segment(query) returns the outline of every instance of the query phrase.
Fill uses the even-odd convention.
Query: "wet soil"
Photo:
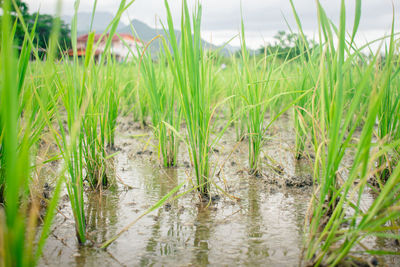
[[[80,247],[76,240],[72,213],[66,195],[60,201],[60,212],[57,216],[40,265],[45,266],[245,266],[298,266],[303,244],[304,223],[312,191],[312,169],[308,160],[296,161],[292,150],[294,146],[294,135],[287,117],[284,117],[270,128],[268,139],[263,149],[262,162],[262,175],[259,177],[249,176],[247,166],[247,141],[235,142],[233,131],[228,131],[213,152],[211,158],[214,168],[214,180],[226,193],[212,189],[212,204],[200,201],[196,193],[192,192],[164,205],[141,219],[118,239],[106,250],[97,249],[95,245]],[[86,206],[88,237],[92,244],[99,244],[111,238],[129,223],[133,221],[180,183],[188,180],[191,175],[190,161],[185,147],[181,146],[178,161],[178,167],[167,169],[160,167],[150,128],[142,129],[126,118],[119,120],[117,132],[114,162],[116,179],[124,182],[101,193],[91,192],[86,194]],[[371,240],[372,244],[380,247],[382,240]],[[179,191],[183,192],[190,188],[190,181]],[[397,262],[390,259],[385,264],[391,265]],[[368,194],[366,206],[373,196]]]

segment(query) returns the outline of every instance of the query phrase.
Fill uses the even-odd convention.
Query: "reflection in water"
[[[159,242],[162,236],[162,224],[168,223],[168,222],[164,222],[165,217],[169,217],[173,219],[169,223],[169,227],[168,234],[174,236],[175,232],[174,227],[177,227],[177,218],[176,214],[172,213],[169,215],[164,215],[165,211],[165,208],[159,208],[156,216],[154,217],[155,221],[151,228],[151,235],[147,241],[145,249],[147,253],[140,258],[140,266],[146,266],[152,264],[152,258],[147,256],[148,254],[158,256],[169,255],[175,250],[174,245],[169,242],[163,243]],[[157,170],[154,170],[153,174],[147,182],[148,184],[146,188],[152,189],[153,199],[160,199],[163,197],[178,185],[177,178],[177,170],[172,168],[168,169],[163,169],[161,173]],[[175,203],[167,203],[168,206],[173,205],[177,205],[178,201],[173,202]],[[154,190],[155,187],[159,187],[159,190]],[[174,211],[177,209],[173,209]]]
[[[119,193],[115,185],[106,190],[101,192],[97,191],[89,191],[87,195],[86,203],[86,222],[88,237],[88,239],[98,245],[116,234],[116,230],[115,226],[118,222],[118,213],[120,200],[119,197]],[[91,246],[81,246],[79,249],[79,253],[74,257],[75,259],[76,266],[87,266],[86,262],[93,256],[93,252]],[[110,167],[108,171],[109,177],[116,177],[114,164],[114,160],[112,157],[109,161]]]
[[[100,192],[92,192],[88,195],[87,200],[86,217],[87,229],[90,234],[89,238],[94,242],[99,243],[114,235],[116,231],[107,231],[110,229],[115,229],[114,225],[118,222],[118,218],[117,214],[119,201],[118,192],[112,191],[98,193]]]
[[[117,213],[119,209],[119,193],[116,187],[112,186],[106,191],[96,192],[98,191],[92,191],[87,194],[86,216],[87,232],[90,233],[89,239],[97,243],[103,242],[115,234],[115,226],[118,222],[118,218]],[[116,177],[115,162],[113,157],[109,161],[110,167],[107,174],[110,177]]]
[[[209,252],[210,226],[214,223],[210,219],[210,209],[199,203],[198,207],[198,211],[195,226],[194,248],[196,248],[195,255],[195,260],[192,261],[200,266],[205,266],[209,264]]]
[[[87,259],[85,251],[86,250],[85,247],[82,247],[81,250],[81,252],[79,256],[75,257],[75,266],[80,267],[84,267],[86,264],[86,257]]]
[[[161,236],[160,232],[160,228],[161,220],[156,220],[152,227],[151,234],[151,235],[146,244],[145,250],[149,253],[156,253],[156,249],[159,242],[157,241],[160,237]],[[142,266],[146,266],[150,265],[151,261],[151,258],[147,257],[147,254],[146,256],[142,256],[140,260],[140,265]],[[157,214],[158,218],[160,218],[162,214],[163,210],[164,209],[159,209]]]
[[[179,247],[181,248],[185,247],[185,244],[187,232],[186,232],[180,217],[180,211],[179,207],[180,199],[178,199],[171,203],[168,203],[163,210],[166,213],[163,219],[163,224],[167,237],[166,239],[167,241],[160,245],[160,251],[161,255],[165,256],[172,255],[176,253]],[[166,172],[167,177],[163,179],[163,181],[161,184],[160,197],[165,195],[168,193],[178,185],[178,175],[176,169],[167,169]]]
[[[247,225],[248,247],[247,256],[250,263],[252,259],[262,256],[268,257],[268,247],[264,245],[262,241],[263,235],[262,225],[263,219],[262,214],[260,210],[260,189],[257,185],[258,183],[250,178],[249,182],[248,193],[248,208]]]
[[[110,190],[105,193],[95,192],[90,192],[87,197],[86,204],[86,218],[88,238],[90,240],[97,244],[103,242],[116,234],[115,227],[118,221],[117,213],[119,204],[119,193]],[[95,256],[93,253],[93,248],[90,246],[80,246],[78,252],[74,257],[76,266],[87,266],[91,261],[91,257]]]

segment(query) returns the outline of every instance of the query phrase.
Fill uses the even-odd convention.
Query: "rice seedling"
[[[89,59],[88,63],[85,67],[89,74],[86,80],[87,96],[90,100],[84,117],[82,122],[83,136],[83,145],[86,168],[87,181],[93,189],[99,189],[109,187],[112,183],[112,178],[109,171],[110,167],[108,160],[107,147],[113,148],[115,140],[115,130],[117,121],[119,100],[120,100],[119,87],[117,86],[116,64],[115,59],[108,54],[107,65],[106,67],[94,65],[93,59]],[[88,36],[93,39],[94,34]],[[94,43],[87,44],[94,47]],[[89,38],[88,42],[93,42]]]
[[[104,116],[102,126],[103,124],[105,128],[106,142],[109,147],[114,148],[115,144],[115,131],[117,123],[117,119],[119,112],[119,107],[121,96],[120,88],[118,79],[118,69],[117,65],[115,61],[111,61],[109,65],[108,63],[107,74],[103,77],[106,77],[106,87],[105,100],[107,104],[103,112],[107,114]]]
[[[294,113],[294,127],[296,132],[295,147],[295,156],[297,160],[303,157],[305,153],[305,146],[307,139],[307,130],[309,123],[309,119],[307,113],[310,101],[310,97],[303,97],[297,104],[293,109]],[[304,92],[310,88],[310,82],[308,78],[306,76],[301,78],[299,87],[300,91],[297,95],[294,95],[294,97],[298,97],[302,92]]]
[[[367,180],[370,174],[369,170],[373,169],[374,161],[374,157],[369,157],[370,150],[372,145],[371,141],[373,134],[373,129],[376,117],[383,94],[375,90],[371,95],[368,113],[361,135],[354,162],[351,167],[349,176],[336,191],[335,207],[328,213],[323,214],[329,217],[313,217],[311,224],[313,230],[307,243],[308,247],[306,259],[312,264],[318,265],[325,264],[334,266],[345,260],[351,249],[358,245],[362,245],[362,241],[367,237],[373,236],[391,238],[397,238],[397,235],[389,233],[390,230],[398,228],[386,226],[391,220],[399,218],[400,215],[395,207],[398,205],[398,173],[394,173],[390,178],[390,183],[387,184],[381,193],[366,210],[361,208],[361,202],[362,194],[367,186]],[[392,253],[389,251],[375,251],[364,246],[361,247],[367,254],[378,255],[384,253]],[[360,182],[354,187],[356,179],[360,179]],[[350,227],[343,227],[346,223]],[[320,227],[317,231],[315,227]],[[396,172],[400,171],[397,167]]]
[[[260,176],[261,174],[260,162],[262,147],[265,142],[265,136],[272,123],[296,103],[304,97],[307,92],[303,92],[296,98],[292,101],[284,104],[275,111],[270,113],[269,123],[265,122],[268,107],[273,103],[277,104],[279,99],[286,95],[292,95],[299,91],[279,91],[279,79],[272,79],[278,72],[279,74],[289,61],[279,62],[280,66],[277,66],[277,53],[272,53],[271,55],[265,54],[261,60],[257,61],[256,56],[250,56],[246,45],[244,24],[242,19],[241,30],[241,63],[242,67],[239,73],[240,81],[240,93],[243,103],[243,111],[247,115],[241,118],[246,121],[247,135],[249,147],[248,151],[249,155],[249,172],[251,175]]]
[[[210,98],[210,87],[211,65],[209,60],[205,57],[201,42],[200,29],[202,10],[201,5],[197,3],[194,13],[190,17],[188,6],[186,0],[182,4],[181,35],[179,45],[174,31],[174,27],[171,12],[167,1],[165,1],[165,5],[167,12],[168,29],[165,29],[172,50],[172,52],[166,44],[164,47],[168,61],[169,67],[173,75],[175,85],[179,93],[180,99],[180,105],[186,124],[189,154],[195,171],[196,183],[201,194],[207,196],[210,190],[210,170],[209,155],[211,147],[210,136],[212,113]]]
[[[345,260],[352,248],[357,245],[367,236],[379,236],[381,231],[388,230],[384,225],[399,214],[392,209],[398,204],[397,193],[392,191],[390,196],[380,195],[366,211],[360,207],[361,200],[370,172],[372,164],[370,153],[375,122],[383,94],[373,83],[371,93],[367,93],[367,102],[364,94],[370,85],[370,78],[373,72],[377,56],[363,69],[363,74],[359,80],[353,79],[352,101],[348,106],[346,99],[349,83],[345,83],[344,74],[352,69],[352,63],[360,55],[360,51],[352,46],[357,31],[361,13],[361,1],[356,1],[356,10],[352,36],[350,41],[346,41],[346,13],[345,2],[341,0],[340,25],[338,29],[330,22],[321,4],[317,2],[319,21],[320,46],[319,57],[320,70],[314,98],[316,107],[312,107],[313,131],[316,157],[314,170],[315,188],[315,196],[312,201],[312,218],[308,229],[309,233],[306,243],[306,262],[317,266],[325,264],[334,266]],[[341,176],[342,160],[346,152],[350,148],[357,127],[362,127],[361,135],[358,139],[354,160],[350,168],[348,177],[344,180]],[[337,34],[338,46],[334,45],[334,33]],[[378,219],[382,213],[389,216],[384,219]],[[395,189],[394,184],[388,186],[389,190]],[[296,18],[298,17],[292,1],[291,1]],[[366,250],[371,254],[378,253],[371,250]],[[359,184],[355,183],[355,179],[360,179]],[[387,199],[383,205],[382,199]],[[342,226],[349,223],[349,227]],[[396,178],[392,177],[393,184]]]
[[[144,129],[147,125],[146,120],[148,116],[151,111],[149,107],[149,95],[146,89],[148,88],[141,86],[140,81],[140,74],[142,70],[138,68],[142,63],[140,58],[134,57],[134,61],[131,65],[133,66],[132,70],[131,75],[137,75],[137,80],[132,82],[131,87],[127,90],[128,99],[132,99],[132,107],[128,110],[132,112],[133,116],[133,120],[140,123],[141,128]],[[140,49],[137,48],[136,51],[141,55]],[[134,50],[130,52],[134,55]]]
[[[46,87],[56,102],[59,96],[64,108],[66,112],[66,126],[64,129],[64,120],[59,109],[56,110],[56,118],[58,125],[58,129],[52,128],[53,134],[61,153],[62,157],[65,162],[66,169],[68,174],[65,181],[74,217],[76,234],[79,244],[86,244],[86,224],[84,206],[84,189],[83,185],[84,171],[83,133],[81,133],[83,117],[88,105],[89,99],[85,98],[83,86],[85,82],[85,74],[81,74],[77,56],[77,44],[76,40],[77,32],[77,11],[79,7],[79,0],[75,5],[75,14],[72,21],[71,31],[72,47],[74,52],[73,65],[64,64],[63,69],[66,76],[63,80],[56,72],[52,78],[57,82],[58,92],[51,89],[51,79]],[[85,66],[87,68],[90,57],[93,45],[89,47],[85,61]],[[93,33],[89,42],[93,43],[94,39]],[[54,64],[52,61],[48,64]],[[49,120],[48,124],[51,124]]]
[[[228,87],[230,89],[227,97],[233,96],[229,102],[230,106],[231,115],[230,116],[233,121],[233,125],[235,129],[236,140],[239,141],[245,138],[246,124],[246,120],[244,112],[238,115],[237,112],[243,109],[243,99],[239,96],[241,96],[241,88],[245,88],[244,80],[242,78],[242,68],[239,61],[236,57],[232,56],[232,65],[234,72],[235,79],[231,79],[231,77],[228,78],[235,83]]]
[[[108,185],[108,181],[106,173],[106,167],[105,134],[105,129],[100,127],[101,106],[105,99],[104,95],[105,89],[97,87],[98,83],[97,79],[97,75],[93,75],[91,72],[96,72],[96,68],[92,66],[91,52],[94,47],[94,31],[89,36],[87,46],[87,53],[84,67],[82,91],[87,95],[88,102],[82,122],[82,140],[81,138],[83,152],[82,150],[85,161],[87,180],[92,188],[99,189]],[[87,89],[85,93],[84,87]]]
[[[86,227],[84,205],[84,188],[83,184],[85,164],[84,137],[83,127],[84,116],[88,107],[90,99],[90,94],[85,92],[84,87],[88,68],[91,61],[92,51],[94,40],[94,34],[91,34],[88,41],[88,48],[85,59],[84,70],[82,71],[78,63],[76,38],[77,30],[77,10],[79,6],[79,0],[75,6],[75,15],[72,22],[72,47],[74,51],[74,56],[73,60],[74,64],[70,65],[67,61],[63,63],[62,68],[64,77],[57,72],[57,67],[51,59],[47,61],[46,69],[49,74],[45,82],[45,87],[56,108],[55,113],[55,118],[58,125],[58,129],[53,126],[51,119],[45,113],[47,124],[50,128],[65,163],[67,174],[65,181],[74,217],[75,223],[76,234],[79,244],[86,244]],[[66,120],[65,126],[63,113],[58,104],[59,100],[65,110]],[[53,90],[53,83],[54,83],[57,90]]]
[[[175,102],[175,89],[164,66],[165,59],[162,52],[159,53],[159,63],[155,67],[150,51],[142,51],[142,57],[140,66],[147,90],[151,108],[152,123],[154,128],[155,135],[158,140],[158,151],[161,162],[164,167],[171,167],[177,165],[178,139],[173,131],[167,125],[172,126],[175,130],[179,130],[180,118],[179,110]]]
[[[345,44],[345,37],[344,18],[342,12],[340,30],[338,34],[339,41],[339,45],[337,49],[333,46],[333,34],[324,12],[320,4],[318,2],[318,9],[320,21],[320,35],[322,30],[324,34],[320,36],[321,40],[325,36],[325,45],[320,45],[320,72],[318,88],[318,110],[314,109],[313,118],[319,126],[314,125],[320,132],[314,132],[315,143],[319,144],[315,155],[319,155],[315,162],[316,167],[314,173],[318,180],[317,182],[323,185],[323,190],[321,202],[327,195],[329,200],[330,205],[334,205],[330,200],[334,193],[336,186],[336,177],[342,157],[343,158],[345,146],[349,141],[351,134],[347,135],[347,139],[343,139],[346,132],[347,127],[343,127],[342,122],[343,115],[345,108],[344,98],[345,94],[345,89],[343,83],[343,66],[349,66],[344,64]],[[359,105],[357,97],[353,102],[353,106]],[[348,124],[350,119],[348,117],[345,122]],[[329,63],[324,59],[330,59]],[[344,12],[344,6],[341,11]]]
[[[382,191],[369,207],[362,209],[362,195],[366,191],[368,183],[368,178],[376,172],[374,166],[377,155],[370,155],[371,148],[373,147],[372,139],[374,131],[374,124],[380,107],[384,92],[375,85],[370,97],[370,102],[368,108],[368,114],[366,118],[356,151],[355,160],[350,168],[350,172],[346,181],[341,181],[334,195],[335,203],[334,208],[327,207],[327,201],[324,201],[325,208],[331,209],[324,213],[322,217],[312,217],[311,226],[312,231],[307,242],[308,247],[306,259],[311,263],[317,265],[325,264],[334,266],[343,261],[352,259],[346,257],[354,247],[360,247],[364,253],[375,255],[390,254],[394,252],[388,251],[378,251],[363,245],[362,241],[371,236],[380,237],[384,237],[390,239],[397,239],[399,235],[390,233],[390,231],[398,229],[397,225],[389,226],[387,224],[400,217],[396,207],[399,205],[398,195],[399,191],[398,184],[398,173],[393,173],[389,180],[390,182],[383,187]],[[349,225],[347,228],[342,225]],[[400,171],[397,168],[395,172]],[[357,261],[356,257],[353,260]]]
[[[264,119],[266,111],[265,97],[268,95],[266,91],[271,73],[272,72],[266,73],[267,67],[267,59],[263,60],[262,70],[254,71],[251,69],[251,65],[257,69],[258,65],[256,62],[251,62],[251,60],[246,46],[244,25],[242,20],[241,30],[242,64],[243,68],[241,77],[242,81],[242,96],[244,99],[244,104],[247,108],[248,106],[246,122],[247,120],[247,131],[249,146],[249,161],[250,173],[256,176],[260,175],[259,163],[262,144],[264,136]]]
[[[88,37],[87,48],[87,53],[85,58],[84,71],[82,79],[82,92],[86,94],[89,100],[82,126],[83,130],[83,154],[85,158],[87,179],[91,187],[99,189],[102,187],[107,187],[110,183],[107,173],[107,157],[106,146],[114,146],[114,134],[118,112],[119,93],[117,88],[113,87],[115,81],[113,76],[115,68],[115,60],[111,55],[111,43],[123,11],[126,7],[126,1],[121,1],[117,14],[109,26],[110,30],[107,36],[104,32],[99,40],[95,43],[94,32],[91,32]],[[94,53],[102,40],[105,39],[104,50],[98,66],[94,65]],[[94,16],[97,2],[96,0],[91,16]],[[107,66],[102,74],[103,62],[107,62]]]
[[[4,205],[0,211],[0,265],[5,266],[33,266],[37,264],[50,231],[51,224],[60,192],[62,179],[58,182],[52,198],[47,208],[41,231],[36,228],[39,220],[39,200],[31,194],[32,176],[32,169],[31,162],[35,155],[30,150],[37,142],[43,129],[38,105],[34,100],[36,93],[25,91],[24,82],[30,54],[33,48],[32,43],[32,35],[25,29],[25,40],[18,62],[15,56],[11,26],[10,13],[11,1],[2,1],[2,8],[3,12],[1,20],[1,48],[0,52],[1,64],[0,92],[1,136],[1,177]],[[53,36],[56,36],[57,28],[55,28]],[[23,23],[23,18],[18,18]]]
[[[268,83],[272,72],[267,73],[267,57],[264,57],[261,63],[261,71],[255,57],[250,57],[246,44],[244,23],[242,18],[241,29],[241,62],[242,66],[241,85],[242,92],[241,96],[243,97],[245,107],[247,107],[246,113],[247,113],[246,121],[248,142],[249,142],[249,160],[250,174],[257,176],[260,175],[259,163],[261,150],[265,132],[264,125],[265,114],[267,110],[265,98],[267,97],[267,86],[271,86]],[[270,64],[274,65],[273,60]]]
[[[312,92],[309,91],[316,84],[315,79],[318,72],[318,65],[314,63],[318,62],[318,54],[314,51],[317,51],[316,47],[310,47],[310,45],[307,41],[301,26],[301,22],[298,20],[300,33],[299,35],[300,39],[297,41],[297,45],[300,49],[300,55],[296,58],[292,59],[293,63],[288,65],[288,68],[292,67],[294,69],[288,73],[290,76],[283,75],[283,79],[286,79],[290,88],[295,88],[299,91],[291,95],[294,100],[303,94],[308,91],[305,96],[300,98],[296,103],[293,108],[294,129],[296,134],[295,143],[295,158],[300,159],[306,155],[305,147],[308,137],[313,135],[307,132],[311,127],[310,117],[308,113],[311,109],[312,97]]]
[[[396,140],[399,140],[400,136],[400,123],[398,115],[400,111],[400,96],[399,91],[395,89],[398,73],[399,73],[398,66],[398,59],[395,58],[395,43],[394,20],[393,18],[392,28],[389,43],[389,47],[385,54],[384,62],[379,62],[384,66],[377,79],[381,80],[381,87],[384,93],[378,115],[378,121],[379,119],[377,137],[385,143],[383,144],[390,144]],[[398,161],[400,151],[398,145],[389,155],[388,151],[378,158],[378,173],[376,179],[378,185],[381,189],[391,174]]]
[[[79,7],[79,0],[75,5],[75,13],[72,23],[72,48],[74,52],[73,62],[71,66],[66,59],[63,66],[64,79],[56,72],[57,68],[52,61],[48,60],[49,69],[48,73],[52,73],[48,78],[46,87],[56,106],[59,97],[66,112],[66,129],[64,129],[64,120],[60,108],[56,108],[56,118],[58,125],[58,130],[51,126],[52,132],[65,162],[68,175],[66,185],[74,216],[77,239],[80,244],[86,244],[86,225],[84,205],[84,185],[85,173],[89,184],[93,189],[108,185],[106,173],[106,154],[105,150],[106,142],[106,126],[109,126],[109,137],[115,128],[115,117],[114,112],[109,119],[109,110],[100,105],[108,95],[103,90],[95,91],[95,87],[99,81],[99,72],[94,65],[93,55],[96,48],[101,39],[95,44],[94,32],[89,34],[83,68],[78,64],[77,49],[77,11]],[[122,13],[133,1],[127,4],[122,1],[116,18],[110,26],[112,30],[110,35],[114,33],[120,17]],[[111,39],[107,38],[105,51],[109,50]],[[52,82],[56,82],[57,91],[52,90]],[[103,64],[105,57],[100,60],[99,67]],[[50,119],[47,117],[47,125],[51,125]],[[101,119],[100,114],[104,115]],[[99,135],[98,128],[101,132]],[[110,109],[115,109],[115,106]]]

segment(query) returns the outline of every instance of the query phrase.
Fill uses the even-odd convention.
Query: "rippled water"
[[[79,247],[76,241],[73,218],[67,198],[61,201],[61,214],[57,214],[53,232],[47,243],[41,265],[48,266],[211,266],[298,266],[303,242],[304,217],[307,211],[311,193],[311,187],[289,188],[267,183],[265,178],[249,177],[246,171],[246,141],[239,145],[230,158],[226,160],[234,146],[233,138],[229,136],[222,141],[217,153],[212,156],[212,162],[218,166],[223,165],[220,178],[215,178],[216,182],[230,194],[241,200],[237,201],[218,192],[212,194],[221,196],[219,200],[208,206],[200,201],[197,193],[191,192],[144,217],[118,239],[105,251],[91,246]],[[99,193],[88,193],[86,201],[87,225],[89,239],[96,244],[106,241],[139,216],[180,183],[187,180],[190,170],[184,163],[188,157],[183,148],[180,157],[180,167],[172,169],[159,168],[155,155],[148,153],[138,155],[136,152],[144,147],[141,142],[130,137],[135,131],[122,129],[117,142],[121,150],[114,160],[116,176],[133,189],[128,189],[120,183],[116,188]],[[281,132],[276,128],[276,134],[266,145],[264,154],[273,158],[274,164],[283,165],[283,173],[278,174],[265,164],[265,177],[280,180],[284,176],[289,176],[294,179],[310,175],[310,170],[306,162],[296,163],[290,151],[292,136],[287,132]],[[181,192],[190,188],[186,187]]]

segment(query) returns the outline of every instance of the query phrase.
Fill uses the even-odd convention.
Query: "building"
[[[140,40],[129,34],[116,34],[112,37],[110,51],[117,61],[121,61],[128,60],[132,59],[132,57],[137,55],[137,47],[143,47],[144,43]],[[103,54],[105,49],[107,39],[109,38],[109,34],[104,35],[102,39],[102,34],[96,34],[94,38],[94,44],[96,45],[101,38],[101,40],[94,53],[95,60],[98,61]],[[77,40],[77,51],[78,57],[83,57],[86,53],[86,48],[89,35],[85,34],[78,37]],[[72,49],[68,51],[68,56],[73,56],[73,51]]]

